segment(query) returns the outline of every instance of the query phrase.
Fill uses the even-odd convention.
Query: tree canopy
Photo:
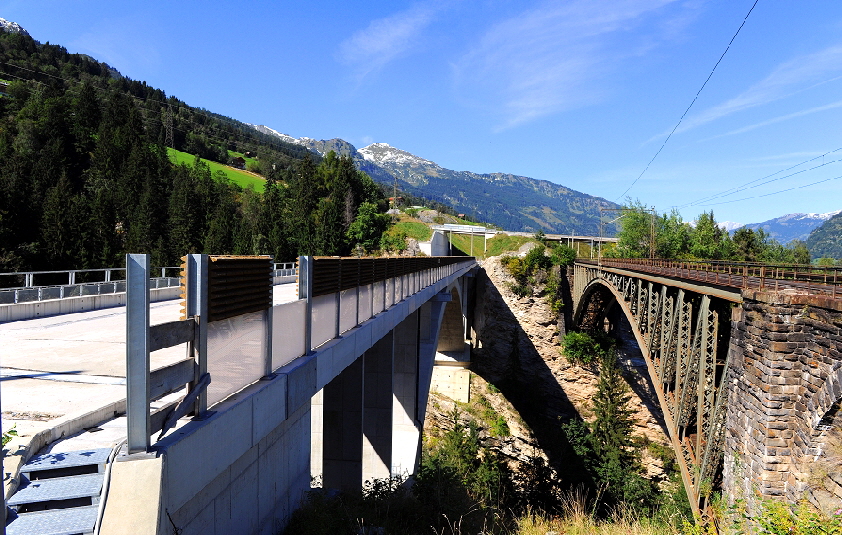
[[[651,237],[651,224],[654,216],[655,230],[655,257],[666,259],[707,259],[775,263],[791,263],[808,264],[812,258],[805,242],[796,240],[786,245],[780,244],[761,229],[740,228],[732,236],[717,223],[713,211],[701,213],[693,223],[684,222],[679,212],[674,209],[668,214],[657,215],[646,211],[646,207],[638,200],[627,200],[623,216],[619,219],[620,227],[617,246],[606,252],[607,256],[626,258],[644,258],[649,256]]]

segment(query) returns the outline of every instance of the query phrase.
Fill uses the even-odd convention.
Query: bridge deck
[[[8,430],[13,424],[22,436],[47,426],[49,421],[67,415],[100,408],[125,397],[126,326],[125,306],[4,323],[0,325],[0,354],[2,389],[3,431]],[[151,325],[179,319],[182,302],[177,299],[150,304]],[[163,367],[185,358],[186,346],[182,345],[153,352],[150,356],[152,369]],[[296,283],[276,285],[274,289],[274,305],[296,300]]]

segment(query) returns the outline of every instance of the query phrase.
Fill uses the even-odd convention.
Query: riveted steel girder
[[[726,378],[729,361],[717,362],[720,321],[718,309],[726,302],[714,293],[695,292],[679,281],[673,287],[667,278],[636,277],[630,272],[575,265],[574,295],[577,321],[582,320],[580,311],[588,308],[586,302],[594,293],[593,286],[599,284],[611,290],[630,322],[652,377],[687,492],[696,514],[706,515],[707,497],[702,494],[716,479],[723,458],[725,417],[727,406]]]

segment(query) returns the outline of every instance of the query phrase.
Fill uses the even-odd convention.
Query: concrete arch
[[[465,303],[461,286],[457,284],[451,284],[447,289],[445,295],[450,298],[445,304],[437,339],[436,349],[438,354],[448,358],[447,359],[437,356],[437,361],[450,359],[456,362],[468,362],[470,358],[470,352],[466,342],[466,319]]]

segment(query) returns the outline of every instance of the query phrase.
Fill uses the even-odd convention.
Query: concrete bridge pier
[[[453,332],[460,343],[464,343],[465,324],[460,295],[455,286],[440,293],[411,313],[314,395],[311,402],[312,443],[311,452],[312,477],[321,479],[323,487],[358,491],[362,482],[391,477],[406,477],[416,472],[420,460],[421,436],[426,409],[426,401],[433,383],[433,370],[436,359],[443,349],[453,346],[453,336],[445,336],[445,332]],[[456,328],[445,329],[446,317],[450,317]]]
[[[362,478],[362,456],[363,446],[361,438],[363,431],[363,401],[364,359],[358,358],[347,367],[341,373],[325,386],[322,392],[323,403],[322,408],[323,419],[322,444],[322,456],[323,484],[324,488],[335,488],[344,490],[357,489]]]

